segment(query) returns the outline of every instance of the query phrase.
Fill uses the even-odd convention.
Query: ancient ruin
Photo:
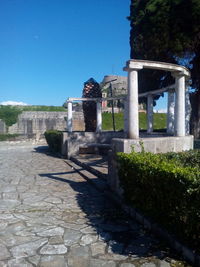
[[[140,151],[140,143],[142,140],[146,152],[147,151],[155,153],[174,151],[177,152],[179,151],[188,150],[193,148],[193,136],[189,135],[189,127],[190,107],[188,95],[188,82],[190,78],[190,74],[186,67],[178,65],[161,62],[156,62],[140,60],[128,60],[124,69],[124,70],[128,72],[128,97],[96,98],[70,98],[67,100],[68,108],[67,131],[64,135],[63,144],[63,153],[69,158],[73,155],[77,154],[80,146],[90,145],[93,143],[97,143],[101,144],[105,143],[112,144],[113,151],[118,152],[120,151],[130,153],[132,145],[135,145],[136,151]],[[91,101],[96,102],[97,110],[96,120],[97,120],[96,134],[91,134],[87,132],[78,133],[73,131],[72,124],[72,101]],[[116,100],[119,99],[123,100],[125,105],[124,114],[124,132],[102,132],[102,107],[101,102],[109,100]],[[145,68],[159,70],[163,70],[170,73],[175,79],[175,83],[165,88],[141,94],[138,93],[138,72]],[[167,128],[167,133],[153,133],[153,96],[167,91],[168,95]],[[139,133],[138,106],[138,97],[147,97],[147,134]]]

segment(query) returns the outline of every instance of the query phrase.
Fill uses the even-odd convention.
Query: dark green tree
[[[195,92],[191,93],[192,113],[191,123],[192,131],[196,138],[200,138],[200,0],[131,0],[130,13],[130,17],[129,18],[131,26],[130,38],[131,54],[131,59],[141,59],[162,61],[184,65],[189,68],[191,72],[192,86]],[[139,92],[158,89],[173,82],[173,78],[167,73],[160,71],[143,70],[140,75],[139,84]]]

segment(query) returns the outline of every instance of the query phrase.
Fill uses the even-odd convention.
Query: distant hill
[[[24,111],[46,111],[50,112],[57,111],[66,111],[66,109],[64,107],[60,106],[45,106],[41,105],[29,106],[20,106],[4,105],[0,105],[0,119],[2,119],[6,124],[6,126],[10,126],[17,122],[18,115],[22,113]]]

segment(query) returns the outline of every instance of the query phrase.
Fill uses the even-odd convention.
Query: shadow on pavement
[[[56,153],[51,151],[48,146],[47,144],[46,146],[42,146],[34,147],[34,152],[36,153],[40,153],[45,154],[51,157],[57,158],[61,158],[61,157],[60,153]]]
[[[149,258],[154,257],[161,260],[167,257],[171,257],[175,258],[176,256],[172,254],[165,244],[159,241],[149,233],[144,230],[141,225],[129,218],[121,210],[118,206],[109,199],[107,199],[103,193],[98,191],[86,181],[80,182],[70,176],[78,172],[72,170],[71,172],[39,174],[42,177],[51,179],[69,184],[73,190],[77,192],[76,196],[77,204],[86,215],[89,220],[89,225],[93,227],[98,235],[108,244],[108,252],[114,253],[127,256],[134,256],[134,258],[142,257]],[[61,175],[69,175],[69,178],[62,178]]]

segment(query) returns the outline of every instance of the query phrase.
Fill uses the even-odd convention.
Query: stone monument
[[[97,123],[96,118],[97,114],[96,103],[95,101],[83,101],[83,110],[85,125],[85,131],[88,132],[95,132],[96,130],[96,125]],[[91,78],[85,82],[84,85],[82,97],[85,98],[101,98],[102,96],[101,90],[99,84],[92,78]]]

